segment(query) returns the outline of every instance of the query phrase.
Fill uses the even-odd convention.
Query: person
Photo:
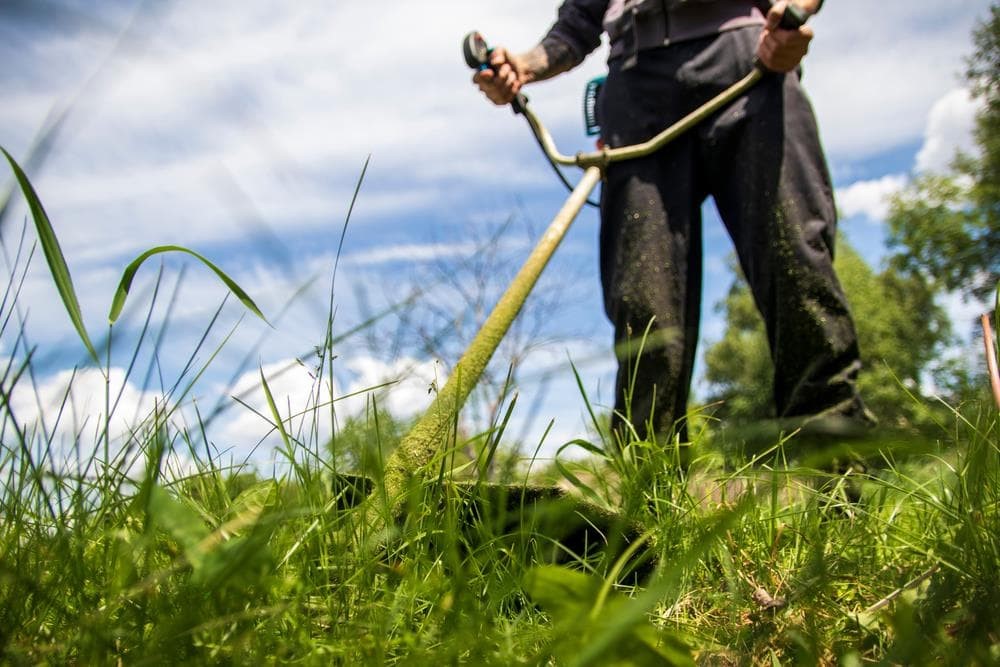
[[[609,164],[601,194],[600,269],[606,313],[613,325],[619,365],[613,422],[618,428],[629,420],[641,438],[671,436],[687,442],[686,414],[698,335],[702,273],[701,204],[712,195],[766,327],[774,368],[774,404],[778,418],[828,417],[869,422],[870,416],[856,389],[856,378],[861,365],[855,329],[844,293],[833,270],[836,215],[830,179],[812,108],[800,84],[800,64],[814,35],[810,25],[786,30],[779,25],[788,2],[757,2],[753,0],[564,0],[554,24],[537,46],[519,55],[499,46],[490,53],[490,68],[476,73],[473,80],[494,104],[507,105],[524,86],[573,69],[598,47],[604,31],[610,38],[609,72],[597,105],[602,141],[611,148],[643,142],[760,66],[769,73],[745,95],[649,157]],[[822,0],[795,0],[808,15],[819,11]]]

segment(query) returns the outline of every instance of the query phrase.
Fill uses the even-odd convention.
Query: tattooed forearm
[[[540,44],[530,51],[520,56],[521,64],[529,74],[531,80],[538,81],[546,79],[567,71],[578,65],[582,61],[570,47],[560,40],[548,36]]]
[[[543,49],[547,57],[550,72],[549,76],[553,76],[560,73],[570,70],[580,64],[583,60],[564,42],[556,38],[548,37],[543,40],[539,46]]]

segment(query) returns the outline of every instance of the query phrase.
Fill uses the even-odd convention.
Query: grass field
[[[695,459],[685,472],[677,468],[677,448],[634,441],[623,450],[603,447],[599,437],[583,445],[590,457],[572,462],[504,460],[493,480],[510,484],[512,500],[487,501],[486,468],[459,456],[470,444],[454,441],[408,494],[402,519],[374,527],[364,518],[381,503],[378,463],[395,442],[374,410],[329,442],[304,441],[283,429],[283,475],[272,480],[208,457],[202,434],[179,429],[165,410],[147,415],[123,441],[80,435],[68,446],[47,429],[18,422],[7,401],[14,386],[30,377],[30,358],[10,362],[3,376],[3,411],[0,431],[0,660],[12,664],[301,662],[309,664],[860,664],[990,664],[1000,660],[1000,422],[990,406],[957,410],[937,441],[910,440],[898,434],[864,443],[872,465],[867,473],[827,474],[828,454],[807,449],[792,435],[752,458],[714,442],[709,428],[694,445]],[[572,500],[532,503],[535,485],[561,484]],[[471,447],[503,460],[499,432],[482,434]],[[345,472],[364,472],[375,482],[371,499],[358,507],[367,490],[343,483]],[[582,514],[594,522],[581,540],[570,524]]]
[[[866,471],[828,472],[843,443],[817,450],[788,433],[746,455],[705,419],[681,469],[679,448],[668,443],[629,442],[623,447],[609,446],[596,417],[593,439],[573,445],[588,458],[565,462],[514,460],[503,446],[503,423],[467,442],[458,428],[402,500],[402,515],[389,515],[379,468],[399,435],[374,408],[329,441],[309,436],[320,428],[289,429],[292,419],[271,402],[271,417],[282,442],[276,479],[213,457],[204,432],[177,425],[175,409],[186,400],[182,390],[114,436],[110,424],[116,396],[104,396],[105,411],[67,430],[53,427],[72,413],[67,403],[41,422],[25,423],[13,412],[12,394],[33,387],[35,349],[26,344],[16,305],[24,261],[16,261],[0,309],[6,358],[0,384],[0,661],[9,664],[207,663],[593,665],[728,664],[994,664],[1000,662],[1000,419],[991,404],[958,406],[932,437],[882,432],[854,445],[870,464]],[[373,488],[347,483],[346,472],[366,475]],[[303,421],[327,419],[329,412],[319,407]],[[556,483],[567,492],[557,499],[543,489]],[[320,367],[335,356],[330,337]],[[471,448],[493,463],[462,456]]]

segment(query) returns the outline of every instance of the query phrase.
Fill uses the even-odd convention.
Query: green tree
[[[919,396],[922,384],[930,377],[948,379],[952,370],[937,363],[941,350],[951,339],[950,324],[944,311],[935,303],[933,286],[919,276],[902,275],[891,267],[876,274],[842,237],[839,242],[835,266],[852,307],[866,371],[859,380],[859,387],[869,405],[887,425],[903,428],[919,427],[927,423],[929,415],[925,402],[913,401],[909,394]],[[720,416],[750,422],[774,416],[771,394],[773,373],[762,320],[755,308],[752,297],[742,277],[737,277],[720,309],[726,313],[726,335],[706,351],[706,380],[713,386],[712,401],[721,401]]]
[[[876,274],[852,247],[841,239],[835,264],[854,316],[864,369],[858,380],[859,389],[866,402],[885,425],[897,428],[911,428],[929,425],[932,401],[922,399],[922,388],[932,378],[940,390],[965,384],[951,379],[955,369],[942,360],[942,351],[952,340],[951,324],[944,309],[936,303],[934,285],[918,275],[903,275],[890,267]]]
[[[959,154],[955,159],[949,172],[942,174],[921,174],[893,199],[888,224],[889,229],[888,246],[893,253],[892,264],[901,274],[911,276],[922,274],[928,277],[938,289],[961,292],[965,296],[982,300],[996,288],[1000,272],[1000,6],[993,4],[987,19],[980,23],[972,35],[976,51],[968,60],[965,78],[975,99],[981,101],[981,110],[977,113],[974,137],[978,149],[975,155]]]

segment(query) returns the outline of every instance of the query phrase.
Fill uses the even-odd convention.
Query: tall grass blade
[[[606,442],[606,436],[600,421],[595,413],[593,406],[587,395],[580,373],[574,362],[570,358],[570,364],[577,387],[583,400],[592,425],[602,442]]]
[[[559,473],[571,484],[582,493],[587,500],[602,508],[610,509],[607,500],[603,498],[590,486],[573,473],[569,466],[565,465],[560,458],[564,451],[572,447],[578,447],[602,460],[607,460],[607,454],[600,448],[582,439],[575,439],[561,446],[557,451],[554,463]]]
[[[193,250],[175,245],[156,246],[144,252],[126,267],[114,297],[109,315],[109,321],[112,325],[118,318],[123,308],[136,273],[143,263],[152,256],[168,252],[180,252],[193,256],[214,272],[220,279],[243,304],[249,310],[265,322],[269,324],[267,320],[255,303],[243,289],[223,271],[208,259]]]
[[[356,184],[342,228],[334,263],[333,274],[331,281],[331,299],[329,308],[329,312],[332,313],[334,309],[332,300],[337,272],[344,244],[349,223],[355,206],[371,160],[371,154],[366,159]]]
[[[664,599],[676,594],[680,586],[684,573],[688,571],[718,543],[748,511],[752,505],[752,497],[746,496],[732,508],[718,511],[702,520],[696,528],[701,534],[693,540],[687,548],[675,554],[669,563],[662,568],[657,579],[635,598],[625,600],[600,614],[594,626],[594,633],[573,657],[573,664],[578,665],[600,664],[600,659],[606,652],[615,650],[616,645],[644,622],[649,612]],[[695,664],[682,642],[669,642],[657,648],[672,652],[673,658],[662,664]]]
[[[261,367],[260,372],[261,385],[263,389],[268,407],[270,411],[276,427],[285,445],[288,455],[291,459],[293,452],[292,442],[280,413],[275,402],[267,380]]]
[[[150,488],[149,507],[149,514],[154,525],[166,531],[179,545],[185,558],[196,570],[202,563],[206,554],[202,544],[209,535],[209,531],[199,515],[188,505],[177,500],[158,484]]]
[[[554,657],[558,663],[582,667],[586,665],[629,665],[635,667],[667,665],[695,666],[690,650],[680,638],[670,631],[659,630],[651,625],[643,614],[630,614],[626,623],[617,621],[627,609],[635,606],[635,601],[605,587],[606,582],[597,577],[560,566],[541,566],[530,569],[525,577],[524,586],[530,598],[553,617],[556,624],[556,636],[560,638],[552,648]],[[592,644],[592,638],[600,635],[608,624],[617,625],[613,642],[603,642],[596,650]]]
[[[81,310],[67,265],[51,223],[38,196],[23,170],[6,150],[0,147],[12,169],[28,204],[38,233],[45,257],[57,289],[72,322],[81,340],[95,363],[99,366],[100,360],[85,327]]]

